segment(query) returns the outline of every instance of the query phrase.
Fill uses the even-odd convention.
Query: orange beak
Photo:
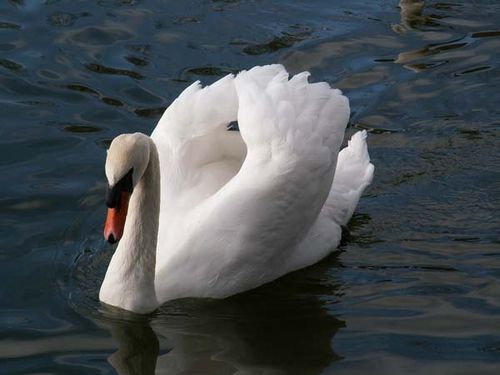
[[[118,207],[108,208],[107,217],[105,222],[104,231],[104,237],[109,243],[113,243],[117,242],[122,238],[127,214],[129,201],[131,194],[130,192],[120,192],[120,198]]]

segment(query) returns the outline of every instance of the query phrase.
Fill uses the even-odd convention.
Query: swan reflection
[[[343,323],[331,315],[310,289],[318,287],[318,282],[308,285],[303,284],[298,287],[308,289],[290,294],[290,282],[282,280],[269,286],[224,300],[210,300],[190,299],[173,302],[166,305],[153,317],[141,319],[113,319],[111,325],[112,334],[118,344],[118,350],[109,357],[109,362],[120,375],[139,374],[296,374],[316,374],[338,358],[332,348],[332,338]],[[300,280],[292,275],[289,280]],[[331,287],[327,287],[328,294],[332,293]],[[296,291],[298,285],[292,285]],[[327,294],[321,289],[320,294]]]
[[[138,321],[114,321],[111,328],[112,335],[118,344],[118,350],[109,357],[108,361],[120,375],[142,374],[144,375],[155,374],[156,363],[159,351],[159,340],[149,324],[146,320]]]

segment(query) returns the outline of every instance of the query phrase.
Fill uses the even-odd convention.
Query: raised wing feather
[[[247,157],[237,178],[244,174],[258,176],[262,179],[263,189],[269,189],[263,197],[264,214],[261,218],[269,229],[284,233],[291,230],[298,234],[296,240],[310,228],[320,211],[330,190],[338,153],[349,116],[348,100],[337,90],[333,89],[326,83],[308,83],[309,73],[305,72],[297,75],[290,79],[285,69],[279,65],[252,68],[249,72],[240,72],[235,81],[239,102],[238,119],[242,136],[248,148]],[[291,214],[301,211],[301,215]],[[264,172],[270,169],[269,176]],[[262,77],[268,78],[267,83]],[[288,238],[294,236],[282,236]]]
[[[229,75],[208,86],[202,87],[199,81],[195,82],[183,91],[179,97],[167,108],[160,120],[152,135],[155,140],[167,141],[171,143],[180,142],[184,142],[193,138],[205,135],[219,128],[225,130],[225,126],[230,122],[236,119],[238,106],[236,93],[234,86],[234,75]]]
[[[237,132],[228,132],[226,128],[229,123],[236,120],[238,105],[233,75],[229,75],[204,88],[197,81],[183,91],[181,95],[167,108],[151,136],[156,144],[159,154],[161,171],[162,198],[161,203],[162,211],[172,207],[184,207],[196,205],[219,189],[237,172],[246,154],[245,146]]]
[[[290,79],[285,69],[279,65],[270,66],[258,67],[239,74],[235,81],[239,102],[238,118],[241,134],[250,153],[254,147],[260,149],[264,146],[270,146],[270,152],[277,153],[284,151],[300,157],[302,162],[313,162],[319,167],[329,168],[336,157],[349,116],[349,103],[339,90],[331,89],[327,83],[308,83],[309,72],[303,72]],[[262,77],[268,78],[267,83]],[[269,79],[273,72],[274,76]]]

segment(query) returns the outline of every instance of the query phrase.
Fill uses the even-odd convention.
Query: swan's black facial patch
[[[111,235],[107,238],[107,241],[111,244],[113,244],[117,242],[115,239],[113,234],[109,234]]]
[[[108,187],[106,194],[106,204],[108,208],[119,208],[120,204],[121,193],[124,192],[132,193],[133,189],[132,177],[133,171],[132,167],[129,172],[114,185]]]

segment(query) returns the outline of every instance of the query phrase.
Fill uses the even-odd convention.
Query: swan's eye
[[[133,168],[131,168],[127,174],[119,180],[116,184],[112,186],[108,185],[108,188],[106,194],[106,203],[107,207],[112,208],[119,208],[120,204],[120,200],[122,193],[127,193],[131,194],[133,190],[132,176],[133,172]]]

